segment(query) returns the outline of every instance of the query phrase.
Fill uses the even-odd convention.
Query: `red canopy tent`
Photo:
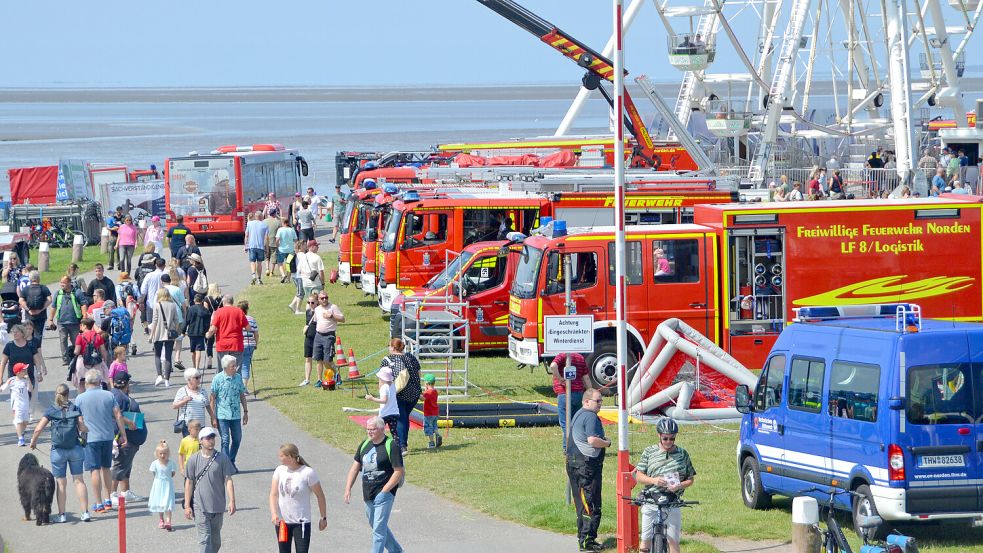
[[[8,169],[8,173],[11,192],[11,201],[15,204],[29,203],[34,204],[51,204],[56,202],[56,194],[58,174],[58,166],[49,166]]]

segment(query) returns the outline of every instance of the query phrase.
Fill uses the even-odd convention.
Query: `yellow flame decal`
[[[878,278],[852,284],[812,296],[794,300],[793,304],[797,306],[840,305],[858,305],[862,304],[904,302],[923,298],[943,295],[959,291],[972,286],[975,279],[971,277],[961,276],[950,277],[940,276],[904,283],[904,279],[909,275],[899,275]]]

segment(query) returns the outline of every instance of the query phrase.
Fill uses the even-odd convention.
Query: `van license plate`
[[[965,466],[964,456],[960,454],[960,455],[919,456],[919,467],[924,468],[947,467],[960,467]]]

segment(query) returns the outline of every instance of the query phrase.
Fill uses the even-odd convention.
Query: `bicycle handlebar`
[[[701,504],[697,501],[685,501],[677,499],[673,501],[660,502],[657,498],[639,496],[635,497],[622,497],[622,499],[630,502],[638,506],[648,504],[668,508],[673,508],[686,507]]]

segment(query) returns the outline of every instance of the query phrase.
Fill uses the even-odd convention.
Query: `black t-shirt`
[[[28,309],[36,311],[43,308],[47,300],[52,295],[48,287],[38,284],[33,284],[28,286],[21,292],[21,296],[26,302]]]
[[[189,246],[186,245],[179,248],[176,256],[181,263],[181,267],[187,271],[188,267],[190,267],[190,261],[188,258],[191,254],[195,253],[201,256],[202,254],[198,246]]]
[[[316,321],[312,320],[314,316],[314,311],[311,309],[306,309],[305,320],[308,323],[305,329],[305,337],[309,339],[313,339],[316,333]]]
[[[88,285],[87,294],[90,303],[93,299],[94,293],[95,290],[100,289],[104,291],[104,299],[113,301],[115,304],[117,300],[115,288],[115,283],[108,277],[105,276],[101,279],[94,278]]]
[[[10,341],[3,347],[3,354],[7,356],[8,362],[7,366],[9,376],[13,376],[13,366],[19,363],[26,363],[29,367],[29,371],[33,371],[34,357],[38,350],[32,341],[27,341],[26,346],[17,346],[14,341]]]
[[[178,252],[185,244],[185,237],[190,233],[190,229],[183,224],[179,224],[169,229],[166,235],[170,240],[170,248],[172,257],[178,257]]]
[[[140,407],[137,401],[119,389],[114,388],[112,392],[116,404],[122,412],[142,413]],[[148,431],[145,422],[142,428],[138,428],[134,430],[126,429],[126,438],[131,446],[140,446],[145,443],[148,435]]]
[[[364,501],[373,501],[394,473],[394,468],[403,468],[403,462],[399,445],[393,440],[390,446],[392,457],[387,453],[386,443],[393,439],[388,437],[378,444],[373,445],[370,440],[367,445],[360,441],[359,448],[353,459],[361,465],[363,495]],[[394,496],[397,490],[394,488],[391,491]]]
[[[187,327],[186,332],[189,337],[202,337],[206,334],[210,324],[210,320],[211,316],[208,310],[202,305],[195,304],[188,310],[187,319]]]

